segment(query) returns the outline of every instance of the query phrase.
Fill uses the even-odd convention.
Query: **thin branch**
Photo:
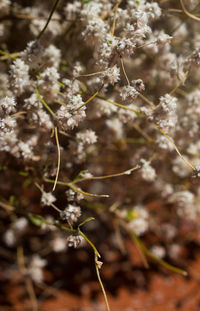
[[[175,91],[176,93],[176,91],[185,80],[187,78],[189,71],[187,71],[183,76],[177,85],[169,94],[172,95]]]
[[[46,23],[44,27],[37,37],[37,40],[39,40],[45,31],[48,26],[48,25],[51,20],[51,18],[54,12],[55,11],[58,4],[59,0],[56,0],[54,5],[48,18]]]
[[[151,106],[153,108],[155,108],[155,106],[150,100],[140,93],[139,92],[138,96]]]
[[[114,34],[116,23],[116,18],[117,10],[122,1],[123,0],[118,0],[116,4],[113,9],[114,14],[112,27],[111,31],[111,35],[114,36]]]
[[[24,277],[25,278],[24,280],[28,294],[30,298],[32,305],[32,310],[34,311],[38,311],[38,304],[34,289],[32,282],[32,280],[28,277],[26,276],[26,272],[27,270],[25,266],[25,261],[23,247],[21,246],[20,245],[17,249],[17,256],[18,266],[21,273]]]
[[[120,58],[120,59],[123,72],[126,79],[127,80],[127,84],[130,85],[130,82],[126,73],[126,72],[123,59],[121,55]]]
[[[117,103],[111,100],[105,98],[101,96],[97,96],[97,98],[101,99],[111,104],[120,108],[134,112],[137,114],[140,114],[141,113],[140,110],[137,110],[127,106]]]
[[[53,117],[54,118],[55,118],[55,114],[52,110],[44,100],[40,94],[38,89],[36,87],[36,93],[41,102],[44,106],[49,112]]]
[[[86,77],[93,76],[106,72],[104,71],[106,70],[92,73],[79,75],[77,78],[82,77]]]
[[[119,173],[106,175],[102,176],[93,176],[84,178],[83,176],[83,178],[79,178],[73,182],[74,184],[80,182],[87,180],[99,180],[111,178],[125,175],[129,175],[134,171],[140,168],[140,165],[136,165],[136,166],[132,168]]]
[[[55,136],[57,148],[58,155],[57,164],[57,169],[56,176],[53,188],[52,192],[53,191],[55,190],[58,179],[60,168],[60,164],[61,160],[59,159],[61,159],[60,148],[58,136],[58,131],[56,126],[55,129]]]
[[[86,196],[93,197],[104,197],[106,198],[110,196],[106,194],[95,194],[89,193],[84,191],[78,187],[77,187],[72,183],[74,182],[67,182],[57,181],[57,184],[61,185],[66,186],[72,189],[76,192],[80,193]],[[44,181],[50,183],[54,183],[54,180],[48,179],[44,179]]]
[[[78,109],[73,110],[73,112],[76,111],[80,110],[80,109],[86,105],[96,97],[99,93],[99,91],[98,91],[90,97],[87,101],[77,108]]]
[[[175,150],[177,153],[181,158],[187,165],[188,166],[194,171],[195,169],[195,167],[181,154],[178,148],[170,137],[157,125],[156,124],[157,129],[162,133],[173,146]]]
[[[180,3],[185,14],[189,17],[197,21],[200,21],[200,18],[189,12],[186,8],[184,4],[183,0],[180,0]]]
[[[106,305],[107,311],[110,311],[110,309],[106,293],[102,282],[101,279],[99,271],[98,263],[98,259],[96,253],[95,254],[95,264],[96,272],[99,283],[101,287],[101,289],[103,293],[104,298]]]

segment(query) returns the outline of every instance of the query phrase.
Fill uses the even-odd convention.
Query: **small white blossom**
[[[171,130],[174,130],[177,120],[176,107],[177,99],[174,97],[168,94],[167,94],[164,96],[160,97],[160,104],[153,110],[149,119],[155,122],[161,129],[167,133]]]
[[[65,251],[67,247],[67,243],[66,238],[60,236],[56,236],[51,242],[51,246],[54,252],[61,252]]]
[[[8,247],[11,247],[15,245],[16,241],[16,237],[15,233],[13,229],[9,229],[4,233],[3,238],[3,239],[5,243]]]
[[[28,43],[26,48],[21,54],[21,56],[24,62],[30,66],[30,68],[36,68],[40,66],[41,66],[42,58],[41,60],[44,51],[44,47],[42,47],[40,43],[36,40],[37,41],[32,41]]]
[[[75,223],[81,215],[81,210],[79,206],[75,206],[71,204],[69,204],[64,210],[60,212],[60,216],[62,220],[66,220],[71,224]]]
[[[42,194],[41,198],[41,202],[43,205],[50,206],[54,201],[55,203],[56,199],[54,195],[50,192],[47,192],[43,191]]]
[[[78,141],[80,143],[85,145],[85,144],[89,145],[93,144],[97,142],[97,137],[94,131],[92,130],[86,130],[79,132],[76,134],[76,138]]]
[[[165,257],[166,253],[166,251],[164,247],[159,245],[155,245],[151,248],[151,252],[152,252],[155,257],[156,255],[156,257],[161,259]]]
[[[114,66],[109,68],[103,73],[102,72],[102,76],[106,78],[106,82],[111,83],[112,85],[119,81],[120,79],[120,68],[115,65]]]
[[[136,88],[130,85],[126,85],[128,86],[124,86],[121,90],[121,91],[120,95],[123,101],[125,101],[127,99],[135,99],[138,95],[138,91],[135,89]]]
[[[106,124],[109,129],[114,133],[116,139],[121,139],[123,136],[123,126],[121,121],[117,118],[111,118],[113,119],[106,120]]]
[[[5,114],[9,114],[15,112],[16,110],[16,104],[15,99],[16,98],[7,96],[5,97],[0,99],[0,113],[2,109],[5,113]]]
[[[17,95],[17,96],[22,94],[27,88],[30,84],[29,71],[29,66],[24,63],[24,61],[19,58],[17,58],[10,67],[11,84],[13,92]]]
[[[17,230],[18,231],[22,231],[26,228],[28,224],[28,220],[24,217],[19,217],[21,218],[18,218],[14,224],[13,229]]]
[[[150,162],[145,160],[146,159],[141,159],[142,166],[140,170],[141,175],[144,180],[148,182],[154,181],[156,177],[156,173],[154,168],[150,165]]]
[[[147,210],[142,206],[138,205],[139,206],[135,206],[134,209],[133,209],[136,216],[133,220],[128,223],[129,228],[131,229],[139,236],[143,234],[147,231],[149,227],[149,223],[148,221],[149,215]]]
[[[75,236],[76,235],[70,235],[67,240],[67,243],[69,247],[72,247],[77,248],[80,244],[83,239],[83,237],[79,235]]]
[[[30,263],[28,271],[30,276],[34,282],[39,283],[41,283],[43,280],[43,273],[42,268],[46,266],[47,262],[44,258],[43,260],[39,255],[33,255],[33,256]]]

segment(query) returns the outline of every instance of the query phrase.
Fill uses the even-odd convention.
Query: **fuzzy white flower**
[[[144,206],[138,205],[134,207],[133,211],[136,216],[133,220],[128,223],[129,228],[131,229],[139,236],[143,234],[148,230],[149,226],[149,222],[148,220],[149,216],[148,211],[143,207]]]
[[[56,199],[54,195],[50,192],[47,192],[43,191],[42,194],[41,198],[41,202],[43,205],[50,206],[54,201],[55,203]]]
[[[17,58],[10,67],[11,84],[13,92],[17,95],[21,95],[27,88],[30,84],[29,70],[29,66],[24,63],[24,61],[19,58]]]
[[[60,212],[60,215],[61,219],[66,220],[70,223],[73,224],[75,221],[76,223],[78,219],[81,215],[81,210],[79,206],[74,206],[76,205],[69,204],[64,210]]]
[[[150,165],[150,162],[145,160],[146,159],[141,159],[140,161],[142,164],[142,166],[140,170],[141,175],[144,180],[148,182],[155,181],[156,175],[155,169]]]
[[[46,266],[47,262],[46,260],[41,258],[40,256],[36,254],[37,255],[33,255],[30,263],[28,271],[30,276],[34,282],[39,283],[41,283],[43,280],[43,273],[42,268]]]
[[[138,93],[139,92],[135,89],[136,88],[130,85],[127,86],[124,86],[121,90],[120,97],[121,95],[122,100],[131,99],[135,99],[137,97]]]

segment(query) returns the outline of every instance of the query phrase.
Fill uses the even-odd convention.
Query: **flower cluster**
[[[163,239],[151,250],[156,257],[163,258],[168,254],[168,242],[172,243],[171,258],[178,256],[178,244],[173,241],[178,235],[178,229],[182,226],[195,229],[199,228],[200,172],[200,69],[200,42],[197,1],[185,1],[186,11],[173,1],[143,0],[109,1],[103,0],[81,1],[61,1],[47,24],[52,1],[20,1],[0,0],[0,143],[1,199],[4,213],[2,240],[6,247],[13,248],[18,245],[22,235],[27,239],[31,236],[37,237],[30,246],[29,263],[29,274],[35,282],[43,282],[42,270],[47,261],[34,254],[47,243],[51,252],[64,252],[68,246],[78,247],[83,237],[76,227],[81,215],[86,230],[100,236],[109,235],[106,239],[111,246],[114,240],[107,228],[116,228],[116,223],[139,236],[146,235],[150,232]],[[40,218],[35,222],[40,228],[26,236],[27,224],[24,217],[29,217],[30,213],[43,215],[47,222],[42,223]],[[59,232],[59,223],[72,231],[68,237]],[[91,215],[96,217],[95,225],[84,222]],[[129,169],[138,164],[137,173]],[[56,226],[53,230],[48,219]],[[16,207],[16,213],[8,208]],[[126,216],[132,212],[132,219]],[[115,217],[110,216],[114,209]],[[187,10],[193,12],[187,16]],[[60,212],[56,217],[54,211]],[[39,199],[39,189],[42,193]]]

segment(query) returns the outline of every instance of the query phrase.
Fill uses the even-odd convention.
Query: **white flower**
[[[120,80],[120,68],[115,65],[109,68],[104,72],[102,74],[103,77],[106,77],[106,81],[109,83],[114,84]]]
[[[16,111],[16,104],[15,99],[16,98],[7,96],[1,99],[0,100],[0,110],[1,112],[1,107],[5,112],[7,114],[8,114],[12,113]]]
[[[97,142],[97,137],[94,131],[92,130],[86,130],[79,132],[76,134],[76,139],[77,137],[78,142],[85,145],[85,144],[89,145],[93,144]]]
[[[144,180],[149,182],[154,181],[155,181],[156,177],[156,173],[154,168],[150,165],[150,162],[145,160],[146,159],[141,159],[142,167],[140,170],[141,175]]]
[[[15,245],[16,241],[16,237],[15,233],[13,229],[9,229],[4,233],[3,238],[3,239],[5,243],[8,247],[11,247]]]
[[[22,231],[26,228],[28,224],[28,220],[24,217],[19,217],[21,218],[18,218],[14,224],[13,229],[20,231]]]
[[[136,88],[130,85],[126,85],[128,86],[124,86],[121,90],[120,95],[123,101],[127,99],[135,99],[138,95],[138,91],[135,89]]]
[[[43,273],[42,269],[47,263],[47,261],[46,260],[41,258],[38,254],[34,255],[33,256],[30,263],[28,271],[29,271],[29,274],[33,281],[37,283],[41,283],[43,280]]]
[[[83,237],[79,235],[75,236],[74,235],[70,235],[67,240],[68,246],[71,247],[77,248],[77,245],[78,247],[83,239]]]
[[[24,63],[24,61],[19,58],[17,58],[10,67],[11,83],[12,89],[13,91],[17,96],[22,94],[28,87],[30,85],[29,70],[29,66]]]
[[[56,199],[54,195],[50,192],[47,192],[43,191],[42,194],[41,198],[41,202],[43,205],[50,206],[54,201],[55,203]]]
[[[167,94],[164,96],[160,97],[160,104],[153,110],[149,119],[155,122],[161,129],[167,133],[171,130],[175,130],[175,127],[177,120],[176,108],[177,98],[174,97],[168,94]]]
[[[44,47],[42,47],[40,43],[36,40],[37,41],[32,41],[28,43],[26,48],[21,54],[22,59],[32,68],[36,68],[40,66],[41,65],[42,59],[41,60],[44,51]]]
[[[159,245],[154,245],[151,249],[151,251],[156,257],[161,259],[165,257],[166,253],[166,251],[164,247]]]
[[[67,247],[67,243],[66,238],[60,236],[56,236],[51,242],[51,246],[54,252],[60,252],[65,251]]]
[[[123,126],[121,121],[117,118],[111,118],[113,119],[106,120],[106,124],[109,129],[114,133],[116,139],[121,139],[123,136]]]
[[[79,206],[75,206],[71,204],[69,204],[64,210],[60,212],[60,215],[61,219],[66,220],[71,224],[74,224],[72,223],[77,222],[78,219],[81,215],[81,210]]]
[[[143,234],[147,231],[149,227],[149,223],[148,220],[149,216],[148,212],[143,206],[139,205],[137,206],[135,206],[133,210],[136,216],[133,220],[128,223],[129,228],[132,230],[139,236]]]

